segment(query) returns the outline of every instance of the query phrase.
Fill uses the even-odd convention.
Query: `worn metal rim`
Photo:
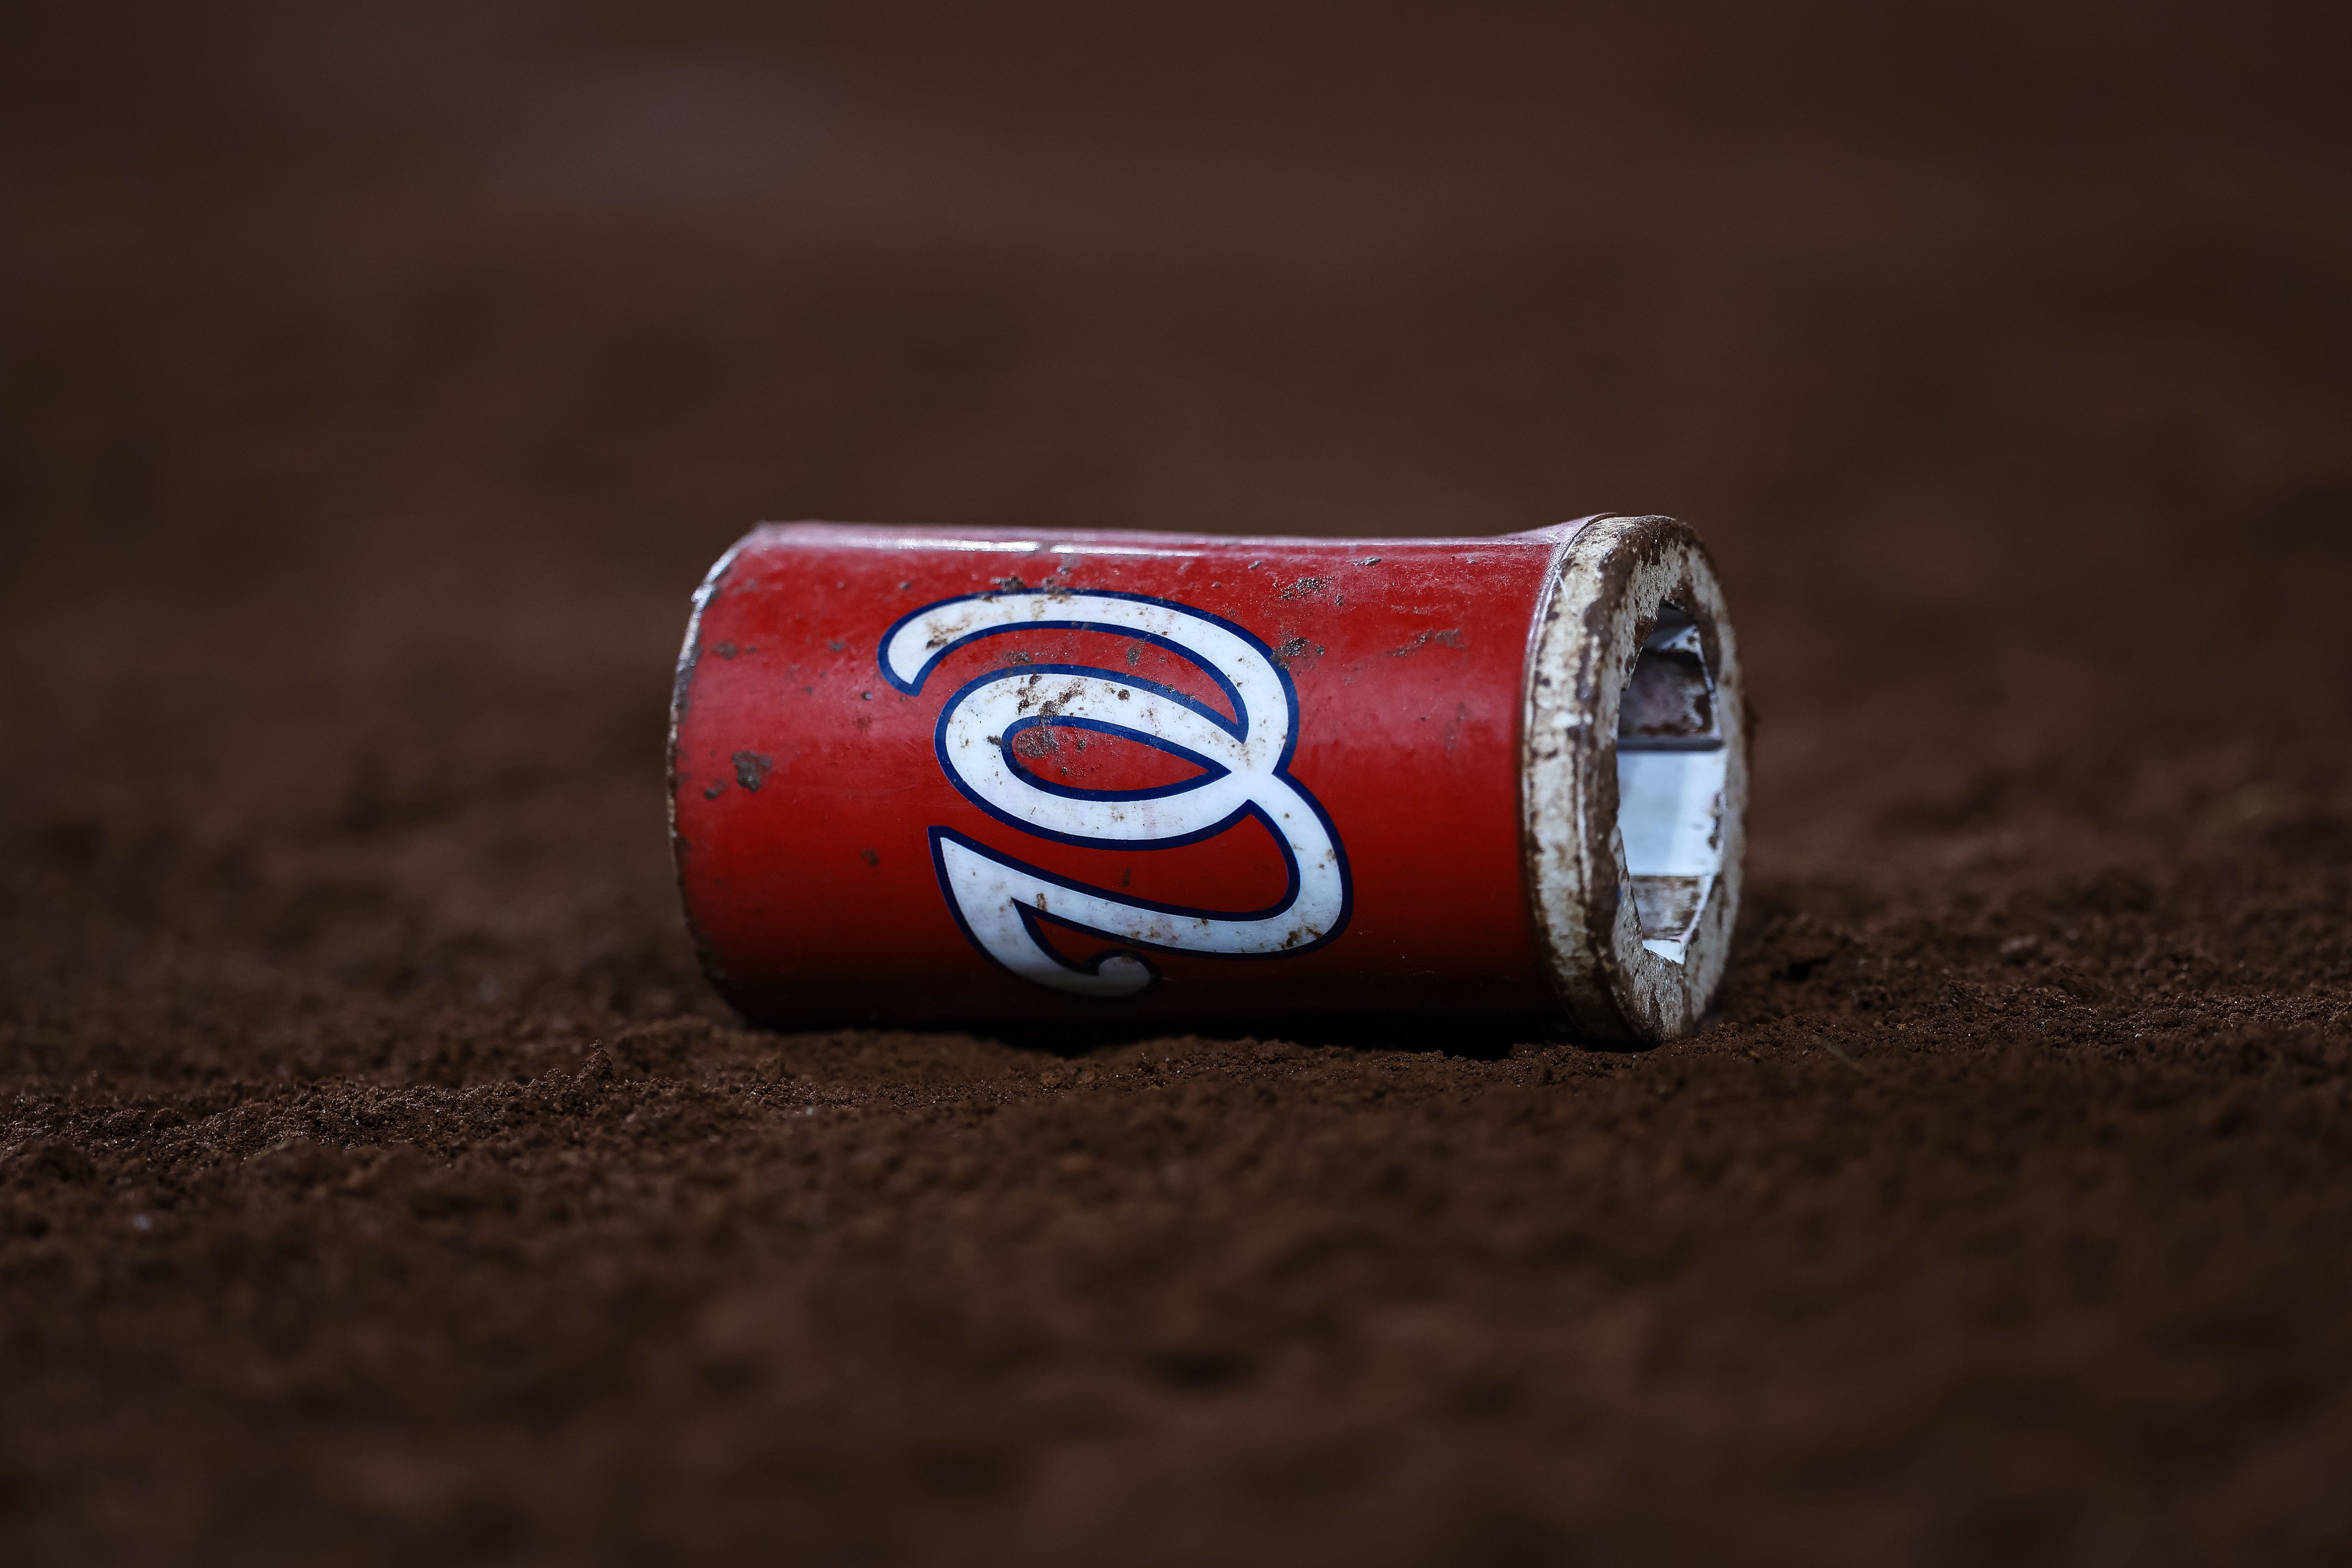
[[[1748,772],[1749,727],[1736,640],[1713,565],[1693,531],[1672,518],[1601,516],[1587,522],[1560,545],[1530,635],[1521,731],[1523,855],[1529,905],[1541,950],[1571,1028],[1597,1043],[1649,1046],[1691,1031],[1711,1005],[1727,968],[1739,898]],[[1619,724],[1627,683],[1666,605],[1694,622],[1713,691],[1713,721],[1723,755],[1724,773],[1716,824],[1721,862],[1676,962],[1646,947],[1620,827]]]

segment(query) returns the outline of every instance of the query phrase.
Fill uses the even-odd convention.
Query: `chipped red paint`
[[[1517,737],[1530,623],[1556,552],[1575,525],[1501,538],[1368,541],[982,531],[798,524],[758,529],[717,566],[701,592],[678,673],[672,744],[673,826],[688,918],[720,990],[748,1016],[789,1026],[857,1022],[1240,1017],[1442,1007],[1501,1015],[1556,1011],[1523,889]],[[1286,764],[1253,777],[1262,814],[1184,842],[1084,842],[1028,829],[950,776],[942,717],[958,692],[992,675],[1019,678],[997,690],[1023,717],[986,738],[1045,793],[1015,784],[1013,794],[1087,822],[1122,823],[1136,794],[1214,776],[1115,727],[1130,693],[1238,727],[1245,692],[1270,690],[1261,658],[1296,695]],[[1098,958],[1121,955],[1097,973],[1152,978],[1132,996],[1073,995],[1016,974],[982,948],[945,879],[959,844],[967,867],[1026,868],[1037,891],[1071,908],[1129,906],[1167,925],[1271,910],[1297,887],[1298,930],[1219,925],[1202,941],[1262,942],[1270,951],[1238,954],[1176,950],[1071,928],[1051,909],[1027,927],[1079,984]],[[1161,641],[1101,624],[998,630],[955,647],[964,612],[945,610],[917,625],[899,655],[937,658],[920,679],[894,680],[883,644],[897,625],[947,601],[967,601],[978,621],[1118,614],[1176,628]],[[1230,655],[1262,682],[1223,690],[1186,652],[1185,629],[1221,624],[1260,650]],[[1112,726],[1086,727],[1081,689],[1092,692]],[[1234,740],[1237,767],[1274,767]],[[1313,859],[1334,840],[1336,867]]]

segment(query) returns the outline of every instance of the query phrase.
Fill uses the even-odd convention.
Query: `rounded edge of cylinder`
[[[1531,628],[1523,696],[1520,763],[1523,870],[1536,936],[1568,1021],[1576,1033],[1612,1045],[1654,1045],[1688,1032],[1711,1005],[1727,970],[1740,895],[1750,737],[1737,641],[1712,563],[1693,529],[1670,517],[1602,515],[1585,523],[1559,548]],[[1720,861],[1675,959],[1647,946],[1620,828],[1619,729],[1623,695],[1664,605],[1681,612],[1695,626],[1710,686],[1713,726],[1725,762],[1715,822]]]
[[[675,669],[667,731],[665,816],[682,921],[704,974],[722,998],[742,1016],[751,1016],[740,997],[732,977],[706,939],[687,876],[688,844],[678,820],[678,757],[681,729],[689,711],[701,651],[703,616],[741,553],[759,538],[762,530],[756,528],[731,544],[712,565],[690,597],[691,609]]]

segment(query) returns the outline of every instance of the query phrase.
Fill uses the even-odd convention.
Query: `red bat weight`
[[[671,740],[671,825],[688,919],[715,984],[750,1019],[786,1026],[1150,1020],[1244,1021],[1334,1014],[1550,1015],[1596,1042],[1651,1043],[1689,1029],[1720,983],[1738,901],[1748,754],[1737,646],[1712,567],[1692,531],[1670,518],[1609,516],[1498,538],[1349,540],[938,530],[804,523],[758,528],[726,554],[698,590],[677,678]]]

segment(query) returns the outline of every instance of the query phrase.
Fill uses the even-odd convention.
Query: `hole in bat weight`
[[[1699,626],[1682,607],[1664,604],[1622,692],[1617,738],[1618,824],[1631,893],[1646,950],[1679,964],[1722,868],[1722,812],[1728,759],[1717,709],[1715,674],[1708,667]]]

